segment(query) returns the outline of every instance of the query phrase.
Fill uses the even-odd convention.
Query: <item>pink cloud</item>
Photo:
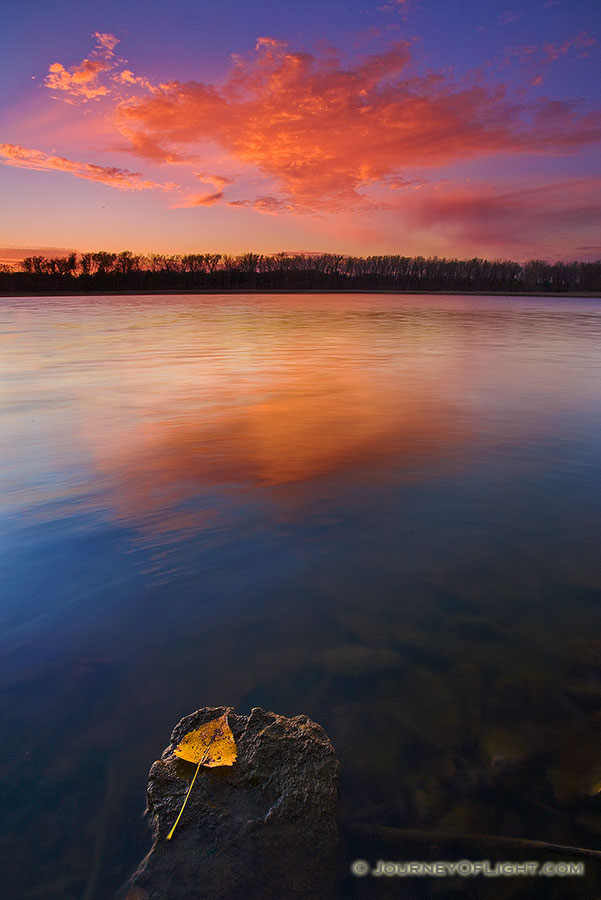
[[[252,203],[253,208],[261,212],[270,213],[275,213],[285,211],[291,211],[295,208],[285,201],[270,195],[257,197]]]
[[[108,55],[112,55],[115,48],[120,41],[113,35],[109,33],[105,33],[96,32],[92,35],[96,38],[96,45],[99,50],[103,50]]]
[[[546,59],[549,61],[555,61],[568,54],[571,49],[575,48],[579,51],[578,56],[582,58],[590,55],[590,49],[598,43],[595,38],[585,32],[581,33],[565,40],[559,46],[552,43],[544,44],[542,48]]]
[[[541,45],[533,44],[508,47],[506,51],[509,56],[515,58],[532,73],[531,84],[538,85],[543,82],[543,73],[553,63],[570,55],[581,59],[590,56],[592,49],[598,43],[592,35],[582,32],[564,40],[561,44],[547,43]],[[509,65],[509,57],[504,62]]]
[[[128,152],[137,157],[152,163],[186,166],[200,162],[200,156],[195,153],[182,152],[173,146],[168,146],[150,135],[134,131],[122,126],[120,130],[121,135],[128,140],[128,146],[117,145],[112,148],[120,152]]]
[[[287,201],[270,195],[264,195],[258,197],[253,200],[250,199],[230,201],[226,204],[231,207],[252,208],[259,212],[263,213],[274,214],[284,212],[295,212],[294,206]]]
[[[122,190],[131,190],[135,191],[152,189],[167,190],[174,188],[172,184],[160,184],[143,178],[141,173],[110,166],[103,166],[70,160],[63,157],[46,154],[41,151],[10,144],[0,144],[0,164],[41,171],[61,171],[76,177],[104,184]]]
[[[505,25],[517,23],[519,21],[523,18],[524,12],[522,11],[516,11],[508,10],[501,13],[498,17],[497,21],[498,25]]]
[[[562,234],[565,242],[572,242],[578,233],[601,228],[601,178],[590,177],[564,180],[521,189],[503,190],[491,185],[471,185],[457,186],[446,184],[415,193],[411,196],[404,195],[398,207],[410,223],[428,229],[438,229],[471,247],[495,246],[513,251],[535,246]]]
[[[218,189],[220,189],[226,186],[234,183],[234,179],[232,177],[218,174],[209,174],[202,172],[196,172],[195,175],[201,182],[211,184]]]
[[[537,61],[542,62],[554,62],[567,55],[573,50],[578,51],[577,56],[581,58],[589,56],[591,49],[598,43],[592,35],[582,32],[564,40],[561,44],[547,43],[540,45],[535,44],[527,45],[521,45],[507,48],[507,52],[517,57],[523,62]]]
[[[67,257],[76,250],[71,249],[41,246],[35,247],[0,247],[0,264],[7,264],[17,270],[18,266],[24,258],[32,256],[41,255],[47,257]]]
[[[220,202],[223,197],[223,191],[219,191],[208,195],[192,196],[174,204],[173,204],[171,208],[186,208],[199,206],[210,207]]]
[[[379,12],[391,12],[393,11],[406,13],[407,9],[411,5],[409,0],[391,0],[389,2],[377,7]]]

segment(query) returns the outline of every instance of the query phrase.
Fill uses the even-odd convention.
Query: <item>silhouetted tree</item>
[[[177,255],[151,254],[143,257],[125,249],[119,253],[100,251],[56,257],[31,256],[23,259],[18,272],[6,267],[1,270],[3,290],[41,293],[59,290],[143,290],[258,289],[309,290],[313,289],[356,290],[504,292],[599,292],[601,288],[601,260],[593,262],[557,262],[552,264],[542,260],[531,260],[523,265],[509,260],[475,258],[464,260],[417,256],[381,255],[358,257],[327,253],[286,254],[282,252],[270,255],[248,252],[237,256],[208,253]]]

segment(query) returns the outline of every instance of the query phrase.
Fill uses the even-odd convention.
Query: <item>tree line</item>
[[[126,251],[117,252],[100,251],[56,257],[33,256],[23,259],[19,272],[4,265],[0,270],[0,291],[22,293],[119,291],[270,290],[362,290],[510,292],[578,292],[595,293],[601,291],[601,260],[590,262],[548,262],[541,260],[531,260],[523,264],[507,260],[474,258],[466,260],[416,256],[382,255],[359,257],[328,253],[316,254],[275,253],[271,255],[248,253],[235,256],[216,253],[200,253],[180,255],[149,254],[145,256]]]

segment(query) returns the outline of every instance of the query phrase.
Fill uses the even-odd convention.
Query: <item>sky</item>
[[[173,0],[166,2],[63,0],[27,0],[7,7],[0,45],[0,193],[4,213],[0,222],[0,261],[15,261],[26,255],[128,249],[136,253],[333,252],[364,256],[380,253],[471,258],[594,260],[601,258],[601,7],[597,0],[305,0],[302,5],[272,0]]]

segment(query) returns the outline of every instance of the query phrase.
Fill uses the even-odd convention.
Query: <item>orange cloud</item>
[[[96,48],[89,59],[69,70],[55,62],[49,76],[70,97],[92,99],[110,95],[114,105],[116,126],[128,145],[117,148],[158,164],[198,165],[203,151],[216,149],[223,160],[260,173],[267,182],[257,198],[229,200],[229,206],[247,206],[263,212],[345,213],[386,208],[387,204],[368,196],[371,190],[398,188],[414,183],[414,174],[457,161],[506,154],[567,155],[601,139],[601,111],[583,112],[578,102],[541,98],[528,102],[523,93],[514,97],[503,83],[487,85],[481,81],[454,81],[450,73],[417,75],[411,67],[411,42],[404,41],[346,67],[329,50],[319,57],[303,52],[291,52],[285,43],[265,36],[258,39],[254,52],[246,56],[234,56],[231,70],[222,85],[174,81],[156,85],[124,68],[114,54],[117,38],[96,32]],[[575,47],[587,52],[593,39],[583,33],[561,44],[522,49],[525,58],[543,56],[547,64]],[[216,189],[212,193],[190,196],[180,206],[210,206],[220,201],[230,176],[196,174]]]
[[[0,164],[42,171],[61,171],[76,177],[100,183],[123,190],[132,190],[136,191],[152,189],[169,190],[176,186],[170,184],[160,184],[143,178],[141,173],[110,166],[104,166],[74,161],[58,156],[52,156],[41,151],[10,144],[0,144]]]
[[[149,90],[153,90],[153,86],[149,80],[143,77],[134,75],[134,73],[126,69],[117,73],[114,77],[117,82],[128,85],[138,85]]]
[[[46,86],[53,90],[64,91],[83,100],[94,100],[109,93],[108,88],[100,84],[98,80],[100,73],[110,69],[110,64],[100,60],[84,59],[80,65],[67,70],[62,64],[57,62],[50,65],[48,75],[45,81]]]
[[[299,211],[345,211],[373,206],[363,189],[401,176],[408,167],[431,167],[490,154],[567,153],[601,138],[601,113],[581,113],[578,104],[544,99],[530,103],[512,98],[504,85],[458,84],[445,75],[414,76],[409,73],[410,45],[401,42],[387,52],[370,56],[353,67],[343,68],[338,60],[290,52],[283,43],[262,37],[250,58],[237,58],[226,82],[220,88],[197,82],[171,82],[155,87],[149,95],[130,98],[117,106],[117,124],[131,141],[133,153],[146,146],[155,160],[210,141],[232,158],[258,168],[285,196],[285,205]]]
[[[67,69],[58,61],[50,65],[48,74],[45,80],[45,85],[52,90],[61,91],[83,102],[90,100],[97,100],[101,97],[107,96],[110,92],[108,87],[100,83],[100,76],[113,68],[116,64],[114,50],[119,41],[113,34],[95,32],[96,44],[95,50],[91,54],[91,58],[85,58],[80,64]]]

